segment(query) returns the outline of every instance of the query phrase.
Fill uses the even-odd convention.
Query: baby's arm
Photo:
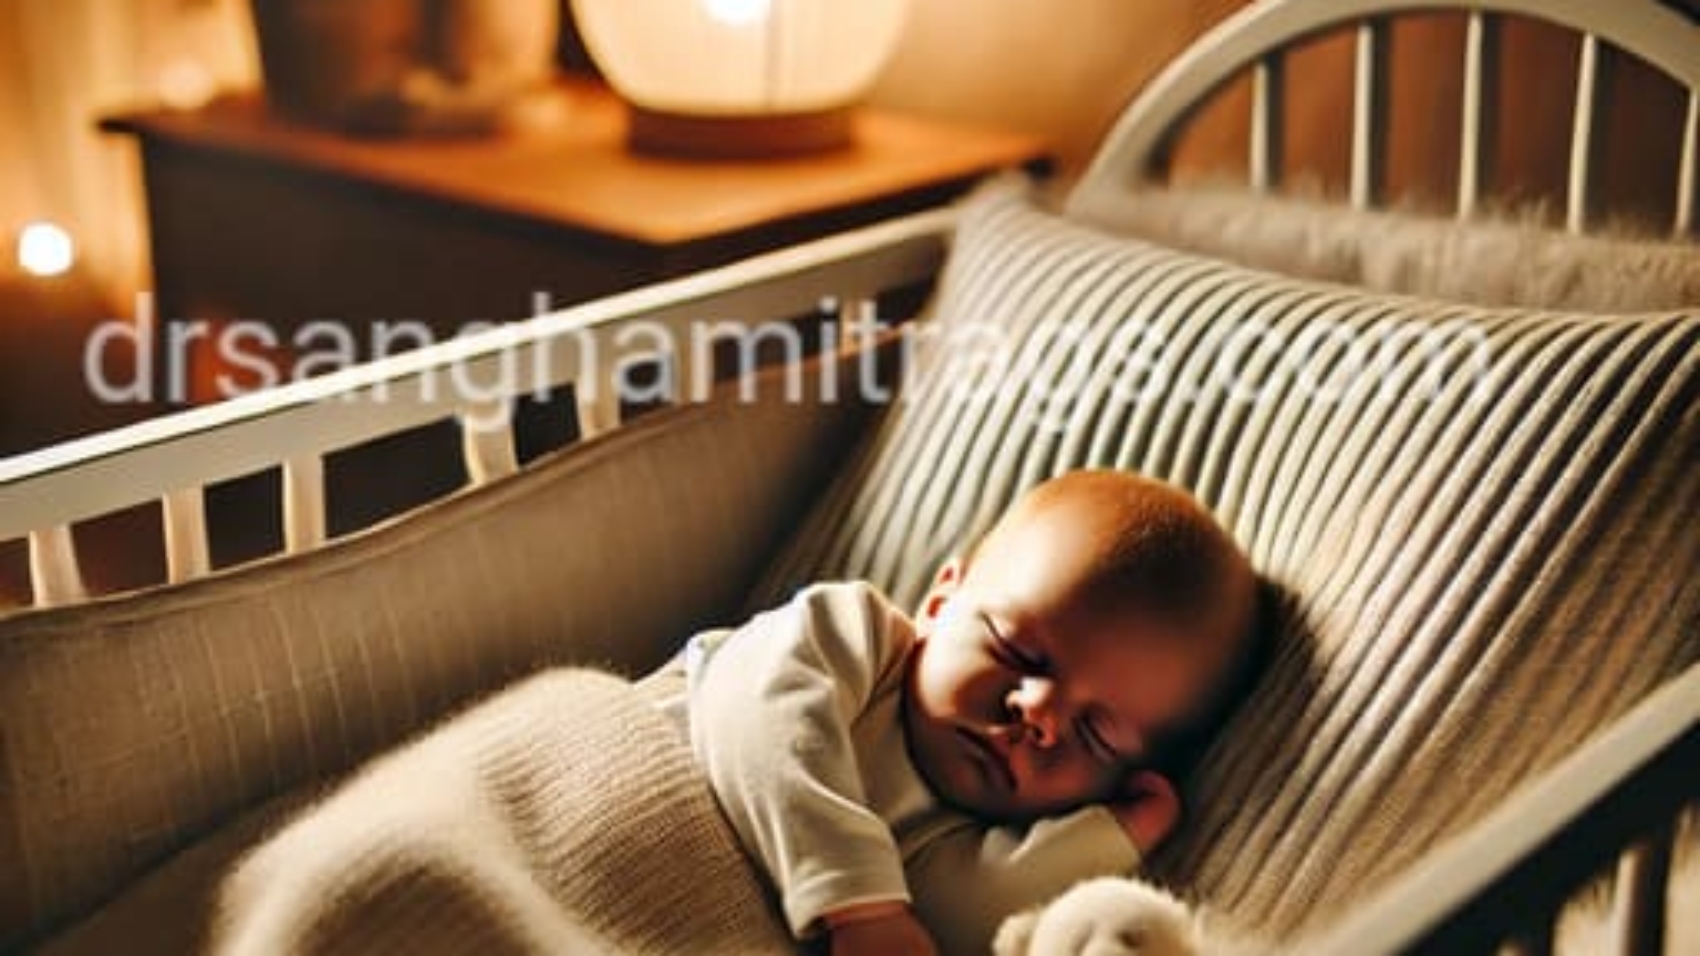
[[[937,956],[937,950],[929,933],[905,902],[887,901],[854,905],[826,913],[824,921],[830,935],[831,956]]]
[[[849,730],[888,668],[901,666],[901,648],[892,643],[895,612],[871,592],[851,585],[809,589],[784,608],[759,616],[716,648],[690,690],[690,722],[693,747],[738,835],[778,888],[789,925],[798,936],[821,927],[826,916],[859,904],[907,904],[908,894],[898,849],[887,825],[868,808]]]
[[[997,928],[1006,917],[1048,901],[1079,882],[1095,877],[1128,875],[1135,870],[1144,854],[1155,847],[1179,820],[1180,804],[1173,788],[1157,773],[1135,772],[1110,804],[1088,806],[1061,817],[1042,819],[1024,827],[992,827],[970,820],[930,842],[909,864],[908,873],[917,911],[946,954],[986,953]]]

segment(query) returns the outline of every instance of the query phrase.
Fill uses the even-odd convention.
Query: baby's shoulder
[[[907,621],[907,615],[876,584],[863,580],[829,580],[812,583],[798,589],[789,601],[776,610],[790,609],[833,614],[845,620],[883,621],[895,617]]]
[[[866,581],[825,581],[802,588],[784,605],[753,620],[749,629],[768,633],[765,639],[791,642],[840,665],[883,674],[887,668],[898,666],[917,643],[914,621],[876,586]]]

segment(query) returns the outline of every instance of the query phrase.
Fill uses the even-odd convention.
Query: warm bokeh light
[[[48,222],[36,222],[26,226],[20,233],[17,248],[19,266],[26,272],[36,276],[47,277],[60,275],[70,270],[75,261],[75,245],[69,233],[58,225]]]
[[[732,26],[743,26],[765,20],[770,12],[771,0],[703,0],[708,12],[714,19]]]
[[[159,73],[156,84],[157,92],[163,104],[174,109],[191,110],[201,107],[211,100],[216,92],[216,83],[210,72],[197,60],[185,58],[173,61]]]

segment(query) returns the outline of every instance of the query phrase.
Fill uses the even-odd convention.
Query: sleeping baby
[[[999,923],[1093,877],[1127,874],[1177,823],[1182,807],[1165,771],[1238,696],[1252,670],[1257,599],[1254,574],[1232,539],[1193,498],[1172,486],[1123,472],[1082,470],[1030,490],[969,552],[943,566],[914,618],[866,584],[821,584],[737,629],[699,634],[674,662],[647,680],[672,684],[664,706],[681,724],[741,842],[777,889],[785,918],[795,936],[827,946],[833,955],[987,954]]]

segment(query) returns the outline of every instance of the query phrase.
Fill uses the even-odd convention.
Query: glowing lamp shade
[[[851,106],[866,93],[902,33],[909,0],[572,0],[573,11],[583,43],[611,85],[632,107],[631,141],[636,148],[660,152],[739,155],[808,151],[841,145],[849,139]]]

